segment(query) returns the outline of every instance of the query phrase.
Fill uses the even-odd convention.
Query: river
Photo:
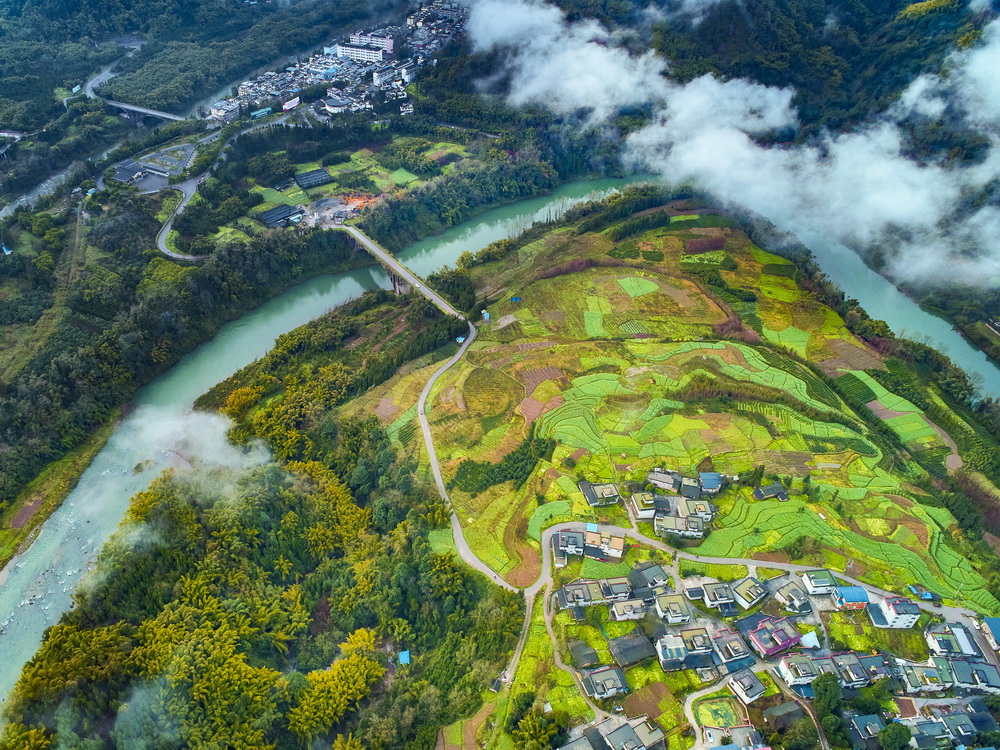
[[[36,652],[45,631],[71,606],[71,593],[123,516],[131,496],[144,488],[164,467],[184,463],[183,430],[166,427],[184,421],[198,395],[266,353],[278,336],[373,288],[390,286],[381,267],[312,278],[221,329],[217,336],[181,360],[176,366],[137,393],[131,409],[60,508],[47,520],[33,544],[0,572],[0,650],[0,696],[7,696],[25,662]],[[819,264],[848,296],[857,298],[874,317],[885,319],[898,334],[913,333],[929,339],[967,369],[982,376],[984,393],[1000,395],[1000,371],[944,321],[925,312],[882,277],[867,268],[857,255],[841,246],[796,227],[784,227],[799,232],[800,239],[813,250]],[[446,265],[454,265],[463,251],[477,250],[498,239],[514,236],[535,222],[555,219],[579,201],[600,196],[642,177],[586,181],[562,186],[549,196],[524,201],[485,213],[440,235],[413,244],[397,256],[417,274],[426,275]],[[132,472],[141,463],[145,468],[137,473]]]
[[[269,352],[275,338],[376,287],[390,288],[389,280],[380,266],[341,274],[316,277],[293,288],[223,328],[214,339],[201,346],[136,394],[129,412],[61,506],[47,519],[33,544],[0,572],[0,649],[0,696],[7,696],[24,665],[38,649],[45,629],[58,621],[62,613],[71,606],[72,592],[122,518],[131,496],[145,488],[160,471],[172,465],[185,465],[183,443],[193,440],[182,424],[195,399],[220,381]],[[495,209],[435,237],[416,243],[398,255],[420,275],[454,264],[463,250],[475,251],[496,240],[514,236],[535,221],[551,220],[581,200],[603,196],[635,179],[585,181],[562,186],[551,195]],[[141,464],[146,468],[134,474],[133,469]]]

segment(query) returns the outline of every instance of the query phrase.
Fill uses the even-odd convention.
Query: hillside
[[[875,350],[848,329],[870,321],[855,312],[847,322],[809,290],[819,284],[788,261],[753,245],[733,219],[693,198],[676,201],[648,186],[571,210],[565,220],[495,244],[426,280],[465,308],[489,312],[473,345],[437,384],[428,402],[433,437],[466,539],[477,557],[516,585],[527,586],[537,575],[542,530],[568,519],[629,524],[621,505],[592,510],[576,487],[578,477],[640,487],[651,466],[740,474],[744,478],[718,496],[715,526],[701,543],[670,542],[698,555],[758,559],[763,564],[793,561],[828,567],[892,590],[912,582],[980,612],[1000,612],[993,556],[981,539],[983,519],[956,490],[962,477],[989,484],[969,469],[976,451],[997,445],[900,344]],[[225,733],[282,748],[323,737],[341,747],[433,747],[439,727],[455,720],[442,736],[485,731],[496,745],[510,748],[510,728],[526,731],[525,710],[511,695],[531,694],[556,708],[551,731],[588,711],[568,676],[555,668],[539,605],[535,608],[510,696],[483,692],[513,647],[520,616],[516,600],[457,563],[447,507],[434,494],[416,407],[419,392],[465,330],[464,321],[444,317],[421,298],[377,291],[281,337],[272,352],[208,392],[198,405],[234,419],[229,438],[239,444],[262,438],[276,461],[238,476],[199,469],[170,472],[134,499],[128,520],[101,558],[106,574],[78,595],[79,604],[49,635],[16,688],[6,739],[62,742],[72,732],[106,747],[170,727],[178,743]],[[198,708],[198,695],[232,678],[245,681],[244,701]],[[684,562],[680,575],[745,576],[745,566]],[[560,577],[621,575],[621,567],[588,560],[565,568]],[[776,478],[791,497],[753,500],[751,487]],[[664,728],[677,726],[679,703],[668,701],[654,711]],[[628,676],[636,688],[659,677],[638,666]],[[142,684],[150,687],[149,701],[118,703]],[[656,557],[656,550],[637,547],[623,564]],[[685,682],[660,692],[682,696],[699,685]],[[598,623],[612,636],[633,625]],[[564,638],[573,630],[564,613],[556,622]],[[397,654],[412,652],[408,668]]]

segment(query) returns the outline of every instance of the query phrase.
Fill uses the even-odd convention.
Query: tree
[[[912,735],[910,729],[905,725],[898,722],[893,722],[878,732],[878,741],[883,750],[901,750],[909,744]]]
[[[818,743],[818,733],[815,726],[810,718],[804,717],[793,722],[786,732],[782,740],[785,750],[812,750]]]
[[[547,719],[537,710],[531,710],[520,721],[517,729],[512,733],[516,750],[545,750],[551,747],[551,741],[558,731],[557,725]]]

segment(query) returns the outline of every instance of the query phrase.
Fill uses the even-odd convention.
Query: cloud
[[[977,284],[1000,273],[1000,213],[990,206],[970,213],[962,202],[1000,174],[1000,32],[1000,20],[987,25],[980,45],[951,55],[941,75],[919,75],[889,110],[853,132],[821,135],[804,146],[761,146],[752,136],[797,126],[792,90],[769,87],[745,80],[721,81],[708,75],[680,85],[664,78],[664,62],[614,47],[606,32],[591,20],[570,24],[558,10],[537,0],[482,0],[474,6],[469,30],[478,49],[505,49],[511,78],[511,103],[542,103],[563,114],[589,108],[593,122],[610,116],[621,106],[641,104],[653,106],[653,122],[628,137],[626,157],[635,168],[658,171],[668,182],[696,184],[731,205],[746,206],[788,229],[803,227],[858,249],[878,246],[888,255],[890,273],[912,282],[948,276]],[[983,164],[967,168],[915,161],[907,156],[901,120],[915,117],[935,119],[947,114],[990,138],[990,149]]]

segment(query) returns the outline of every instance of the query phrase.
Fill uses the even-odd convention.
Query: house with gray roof
[[[761,680],[749,669],[744,669],[733,674],[728,681],[729,686],[744,704],[748,704],[763,696],[766,691],[766,688]]]
[[[620,667],[627,667],[649,658],[656,657],[656,651],[648,638],[640,630],[633,630],[632,632],[609,641],[609,648],[613,658]]]
[[[581,683],[587,696],[594,699],[606,699],[627,692],[629,688],[626,678],[621,669],[610,667],[601,667],[586,672],[581,679]]]

